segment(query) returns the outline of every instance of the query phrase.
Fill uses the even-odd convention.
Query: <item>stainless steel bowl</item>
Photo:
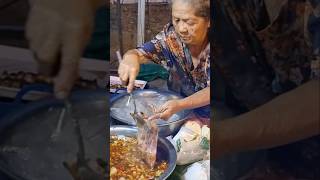
[[[167,91],[162,91],[150,89],[145,90],[134,90],[133,95],[137,103],[137,110],[145,112],[145,106],[142,102],[147,103],[151,103],[154,105],[159,106],[169,100],[176,99],[181,99],[182,97],[175,93]],[[133,110],[130,106],[126,106],[126,104],[129,94],[121,94],[111,99],[110,114],[112,118],[120,122],[128,125],[135,126],[136,124],[130,115],[130,112],[133,112]],[[160,120],[157,122],[159,130],[159,136],[164,137],[177,133],[180,128],[191,113],[191,110],[184,110],[175,114],[170,118],[166,121]],[[140,105],[139,101],[141,102]]]
[[[165,138],[160,137],[158,138],[157,157],[157,161],[161,161],[164,160],[168,162],[168,167],[165,171],[159,178],[159,180],[163,180],[167,179],[174,170],[176,166],[176,161],[177,157],[176,152],[172,144]],[[137,133],[137,129],[136,127],[128,126],[116,125],[110,127],[110,135],[113,136],[135,137]]]

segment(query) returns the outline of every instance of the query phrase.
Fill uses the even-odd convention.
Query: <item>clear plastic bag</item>
[[[138,130],[137,137],[138,146],[137,147],[140,153],[140,159],[141,159],[151,168],[153,168],[156,160],[158,133],[159,132],[158,127],[156,121],[148,121],[147,119],[152,113],[152,106],[147,103],[143,101],[137,101],[140,103],[136,103],[136,100],[137,99],[133,99],[131,104],[133,113],[130,113],[131,117],[135,120]],[[145,112],[141,112],[140,109],[143,109],[144,111]],[[142,107],[146,107],[144,109]]]
[[[138,127],[138,137],[137,135],[138,145],[139,150],[141,153],[141,158],[148,164],[150,168],[153,168],[156,160],[157,145],[158,137],[158,128],[156,122],[157,121],[146,121],[146,122],[142,127]]]

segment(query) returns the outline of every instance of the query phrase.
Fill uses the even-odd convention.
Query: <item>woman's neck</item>
[[[198,57],[203,50],[205,49],[208,43],[208,40],[205,40],[202,44],[198,45],[188,45],[188,47],[192,56],[194,57]]]

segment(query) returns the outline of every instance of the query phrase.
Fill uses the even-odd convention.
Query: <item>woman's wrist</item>
[[[143,64],[148,62],[148,59],[147,61],[143,54],[136,49],[131,49],[133,50],[129,50],[124,54],[123,58],[126,59],[135,59],[139,64]]]
[[[129,51],[124,54],[123,56],[123,60],[125,61],[129,60],[132,61],[133,60],[139,63],[140,65],[139,60],[139,56],[135,53],[134,52],[129,50]]]
[[[189,102],[187,98],[184,98],[182,99],[177,100],[177,105],[179,110],[186,109],[191,109],[192,104],[189,99]]]

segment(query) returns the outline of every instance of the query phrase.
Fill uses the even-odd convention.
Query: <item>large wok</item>
[[[56,139],[52,139],[51,136],[57,125],[58,116],[64,106],[63,102],[53,98],[49,98],[40,101],[29,103],[21,108],[7,115],[0,120],[0,172],[11,179],[39,179],[43,180],[48,179],[72,179],[73,177],[65,165],[67,164],[77,170],[77,154],[79,151],[77,137],[74,132],[74,123],[67,117],[63,124],[61,133]],[[107,96],[105,91],[80,91],[72,94],[70,100],[72,103],[72,118],[78,118],[85,148],[85,158],[89,160],[87,165],[96,172],[100,173],[95,168],[103,168],[98,166],[97,159],[101,162],[106,161],[106,145],[107,117]]]
[[[169,166],[168,167],[166,171],[159,177],[159,180],[164,180],[168,178],[175,168],[176,164],[176,158],[177,160],[176,152],[173,146],[170,142],[170,141],[165,138],[161,137],[160,136],[158,140],[157,155],[157,161],[159,161],[163,160],[167,161]],[[119,125],[117,126],[111,126],[110,129],[110,135],[119,136],[119,135],[129,137],[135,137],[137,134],[137,129],[136,127],[128,126],[123,126]]]

